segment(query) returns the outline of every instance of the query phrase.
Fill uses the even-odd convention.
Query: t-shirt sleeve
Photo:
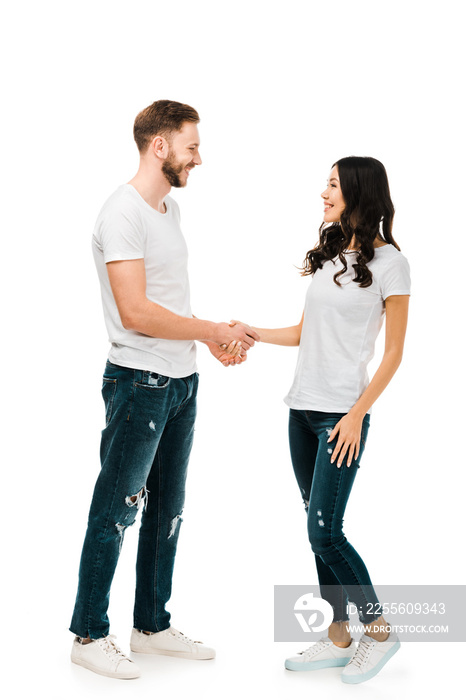
[[[411,287],[410,274],[410,267],[407,259],[401,253],[393,258],[384,270],[381,281],[381,288],[383,300],[392,295],[409,295]]]
[[[100,223],[98,234],[99,241],[103,254],[105,263],[120,260],[131,260],[144,258],[144,248],[143,229],[138,217],[137,212],[129,210],[113,209],[106,212]]]

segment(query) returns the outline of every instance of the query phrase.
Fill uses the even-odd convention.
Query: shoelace
[[[117,645],[114,641],[116,635],[109,635],[106,637],[95,640],[95,643],[101,648],[104,653],[114,661],[119,660],[129,660],[128,658]]]
[[[309,657],[321,651],[329,645],[327,641],[323,638],[317,642],[313,645],[304,651],[299,653],[301,654]]]
[[[191,644],[202,644],[202,642],[193,640],[174,628],[171,628],[170,633],[175,637],[186,643]]]
[[[367,659],[375,643],[374,641],[368,641],[361,637],[357,649],[350,663],[354,664],[360,668]]]

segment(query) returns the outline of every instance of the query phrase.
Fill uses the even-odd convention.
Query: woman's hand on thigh
[[[349,411],[335,426],[328,439],[328,442],[332,442],[338,434],[338,440],[331,457],[332,464],[338,457],[337,466],[341,467],[346,455],[347,459],[347,467],[351,465],[353,458],[357,460],[359,454],[363,417]]]

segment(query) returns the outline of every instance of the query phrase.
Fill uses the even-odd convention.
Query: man
[[[72,650],[72,661],[102,675],[130,679],[141,675],[135,664],[122,652],[109,635],[108,608],[110,589],[126,528],[134,523],[139,507],[143,507],[138,546],[132,651],[203,659],[215,657],[215,651],[193,641],[170,626],[170,614],[164,609],[170,597],[173,567],[184,499],[187,467],[192,444],[198,382],[195,340],[205,341],[213,355],[224,364],[240,364],[259,336],[247,326],[211,322],[192,317],[187,269],[187,249],[179,224],[179,207],[169,195],[171,187],[185,187],[192,169],[202,163],[199,152],[198,114],[191,106],[163,99],[150,105],[136,117],[133,134],[141,156],[138,172],[130,182],[119,187],[102,208],[94,229],[93,250],[101,287],[104,314],[111,345],[102,388],[106,412],[106,426],[102,433],[100,474],[96,482],[80,564],[78,592],[70,630],[76,635]]]

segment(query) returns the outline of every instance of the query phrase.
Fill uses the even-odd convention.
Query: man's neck
[[[138,172],[128,183],[132,185],[146,202],[157,211],[164,214],[166,210],[164,199],[171,189],[170,185],[161,171],[154,171],[147,167],[141,162]]]

